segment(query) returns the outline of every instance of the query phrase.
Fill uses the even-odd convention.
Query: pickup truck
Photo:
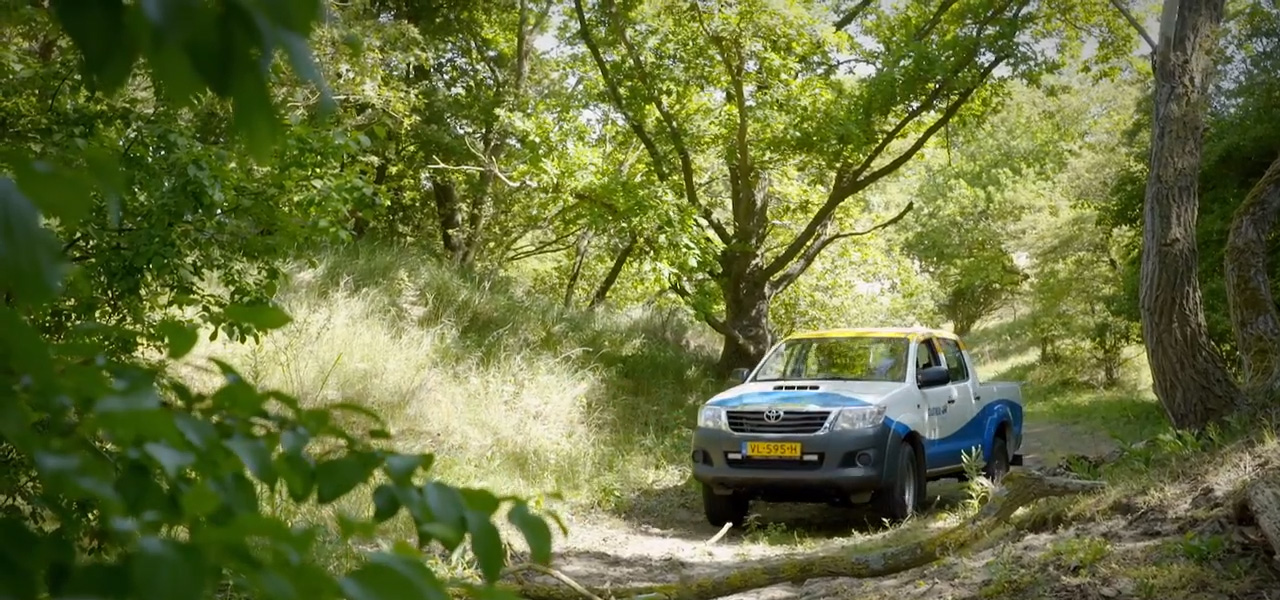
[[[737,369],[732,377],[739,383],[709,399],[700,409],[692,445],[692,476],[701,485],[705,516],[712,525],[743,524],[751,501],[850,504],[871,503],[877,513],[892,521],[902,521],[923,508],[927,482],[945,478],[964,479],[963,452],[981,451],[985,476],[996,481],[1021,461],[1023,414],[1020,383],[980,381],[964,344],[955,334],[944,330],[919,328],[858,328],[793,334],[775,345],[754,369]]]

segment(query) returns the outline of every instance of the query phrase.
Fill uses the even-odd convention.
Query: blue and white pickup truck
[[[963,478],[962,452],[981,451],[987,477],[997,479],[1021,461],[1023,406],[1018,382],[980,382],[964,344],[950,331],[918,328],[830,329],[793,335],[775,345],[754,370],[738,369],[734,378],[741,383],[711,398],[701,409],[693,439],[693,478],[701,484],[706,518],[714,525],[743,524],[751,501],[858,503],[871,502],[879,515],[897,522],[922,509],[927,482],[947,477]]]

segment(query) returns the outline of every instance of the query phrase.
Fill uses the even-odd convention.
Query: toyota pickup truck
[[[1023,411],[1019,382],[980,382],[964,343],[954,334],[945,330],[916,328],[861,328],[809,332],[792,335],[775,345],[754,369],[738,369],[734,374],[737,385],[714,396],[700,408],[692,446],[692,476],[701,485],[705,516],[712,525],[743,524],[751,501],[786,502],[871,503],[875,511],[891,521],[902,521],[923,508],[927,482],[945,478],[964,479],[963,452],[981,452],[986,477],[997,480],[1021,462]]]

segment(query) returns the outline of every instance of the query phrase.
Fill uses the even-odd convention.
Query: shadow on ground
[[[890,528],[868,505],[840,506],[800,503],[771,503],[753,502],[746,527],[732,529],[726,537],[767,544],[790,545],[806,542],[818,542],[852,535],[881,533]],[[647,532],[693,541],[706,541],[720,530],[706,521],[702,509],[700,493],[696,483],[687,481],[679,485],[659,486],[637,491],[612,507],[609,512]],[[929,483],[926,516],[957,508],[965,498],[964,486],[952,479]]]

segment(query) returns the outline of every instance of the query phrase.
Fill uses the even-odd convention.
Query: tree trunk
[[[639,242],[639,237],[633,234],[622,250],[616,257],[609,271],[598,287],[590,303],[589,308],[594,310],[604,303],[608,295],[637,246]]]
[[[1225,268],[1228,304],[1240,356],[1244,387],[1251,391],[1262,392],[1280,390],[1280,315],[1276,310],[1267,265],[1267,238],[1275,230],[1280,214],[1280,158],[1278,158],[1254,187],[1234,215],[1225,251]]]
[[[1174,427],[1197,429],[1232,412],[1240,392],[1208,335],[1197,272],[1196,226],[1198,205],[1198,179],[1203,141],[1204,117],[1209,75],[1213,72],[1214,33],[1222,18],[1224,0],[1182,0],[1166,0],[1156,61],[1156,78],[1149,173],[1145,195],[1140,301],[1142,328],[1156,393]]]
[[[643,586],[575,589],[569,586],[531,582],[512,586],[512,591],[529,600],[582,600],[586,598],[644,598],[648,600],[711,600],[783,583],[802,583],[808,580],[829,577],[873,578],[899,573],[929,564],[949,554],[958,552],[984,539],[1003,524],[1020,508],[1041,499],[1095,492],[1105,488],[1104,482],[1049,477],[1023,470],[1007,474],[1001,486],[993,491],[991,498],[976,514],[965,521],[930,538],[867,553],[838,549],[805,556],[776,558],[728,572],[700,577],[676,583]]]
[[[563,307],[567,309],[572,306],[573,300],[592,236],[590,230],[586,230],[581,235],[575,246],[575,258],[569,278],[566,284],[563,300]]]
[[[769,318],[769,310],[771,299],[768,281],[757,271],[751,270],[736,276],[732,276],[721,285],[725,304],[725,319],[719,328],[716,323],[711,323],[724,337],[718,367],[721,372],[726,374],[735,368],[751,368],[758,364],[772,345],[772,337]]]
[[[443,179],[434,179],[432,183],[432,191],[435,199],[437,218],[439,224],[442,244],[450,259],[456,262],[461,260],[465,251],[462,210],[457,197],[456,190],[452,183]]]

